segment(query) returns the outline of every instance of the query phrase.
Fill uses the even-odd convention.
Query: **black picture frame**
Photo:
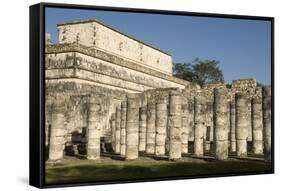
[[[30,14],[30,32],[29,41],[30,61],[30,75],[29,79],[30,89],[30,96],[29,100],[30,104],[30,114],[29,164],[29,184],[36,187],[41,188],[63,187],[70,186],[78,186],[91,185],[125,183],[139,182],[156,181],[200,178],[219,177],[234,176],[249,175],[264,174],[269,174],[274,173],[274,88],[274,17],[267,17],[243,15],[217,14],[211,13],[186,12],[180,11],[155,10],[151,9],[122,8],[118,7],[110,7],[86,5],[63,4],[49,3],[40,3],[35,5],[30,6],[29,12]],[[196,16],[201,17],[226,18],[271,21],[271,75],[272,97],[272,117],[271,121],[272,127],[271,135],[272,139],[272,154],[271,171],[261,171],[237,173],[215,174],[181,177],[174,177],[154,178],[127,180],[117,180],[82,183],[73,184],[69,183],[54,185],[47,185],[45,182],[45,148],[44,144],[45,140],[45,63],[45,8],[64,8],[90,10],[100,10],[124,12],[130,12],[147,13],[171,15]]]

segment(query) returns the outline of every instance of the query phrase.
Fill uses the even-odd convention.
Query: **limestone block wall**
[[[92,47],[97,48],[110,53],[131,61],[139,65],[147,67],[164,73],[172,76],[172,57],[168,54],[158,49],[140,41],[128,35],[106,25],[96,20],[89,20],[87,21],[81,21],[59,24],[58,23],[59,39],[59,43],[71,43],[75,42],[79,43],[88,47]]]
[[[76,79],[82,80],[85,83],[117,90],[125,91],[129,93],[135,93],[142,92],[149,89],[161,88],[176,87],[183,89],[189,82],[175,78],[157,71],[138,66],[131,62],[126,61],[118,57],[113,56],[106,53],[95,50],[94,49],[90,50],[83,46],[77,45],[54,45],[52,46],[48,46],[46,50],[46,79],[50,80],[55,79],[65,80]]]
[[[243,92],[249,94],[254,94],[256,86],[257,86],[256,84],[256,80],[251,78],[249,79],[245,79],[233,80],[232,85],[232,90],[237,93],[239,92]]]

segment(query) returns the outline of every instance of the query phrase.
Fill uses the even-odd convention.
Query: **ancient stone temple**
[[[227,160],[230,153],[238,157],[246,157],[249,152],[258,155],[265,155],[265,161],[271,161],[271,87],[264,87],[263,92],[254,79],[246,79],[233,81],[232,88],[227,88],[223,83],[209,84],[202,87],[196,84],[173,77],[172,72],[172,56],[159,49],[95,20],[89,20],[58,24],[59,42],[52,45],[49,34],[46,36],[45,65],[45,72],[46,102],[45,106],[46,120],[46,144],[48,160],[53,161],[60,161],[66,156],[73,156],[90,160],[100,160],[104,154],[111,153],[126,160],[134,160],[144,155],[149,156],[163,157],[172,160],[179,160],[190,155],[197,157],[213,154],[214,159]]]

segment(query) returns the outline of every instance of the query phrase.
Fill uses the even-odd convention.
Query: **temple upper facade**
[[[172,76],[172,57],[167,53],[159,49],[145,43],[131,36],[119,31],[100,22],[96,20],[85,20],[87,21],[82,21],[63,23],[57,26],[59,37],[59,44],[77,42],[81,44],[90,48],[95,48],[130,61],[138,65],[161,72]]]

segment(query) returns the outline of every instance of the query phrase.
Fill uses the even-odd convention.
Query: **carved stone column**
[[[253,150],[254,154],[259,154],[257,155],[263,154],[263,131],[262,108],[262,101],[261,97],[255,96],[257,97],[253,97],[252,102],[252,116],[253,134]]]
[[[127,107],[127,101],[122,101],[121,106],[121,131],[120,135],[121,133],[120,142],[120,154],[121,156],[125,156],[126,152],[126,123]]]
[[[134,94],[130,94],[127,98],[127,117],[126,122],[127,120],[126,127],[126,159],[128,160],[137,159],[138,157],[139,134],[139,99],[138,95]]]
[[[88,125],[87,144],[87,159],[92,160],[96,160],[100,158],[100,138],[102,110],[101,105],[103,101],[102,98],[95,96],[91,96],[89,100],[88,109]]]
[[[247,112],[247,98],[244,94],[240,93],[237,93],[235,96],[236,104],[235,102],[236,114],[236,143],[237,155],[238,157],[242,157],[247,156],[247,143],[248,131]]]
[[[204,127],[205,129],[204,122],[204,113],[205,105],[206,101],[204,97],[200,95],[198,95],[194,97],[194,123],[195,127],[194,132],[194,154],[197,156],[203,156],[204,152],[204,146],[203,148],[204,140]]]
[[[188,105],[187,100],[185,100],[185,104],[182,105],[182,131],[181,135],[182,145],[182,152],[183,154],[187,154],[188,152],[188,147],[189,133],[189,129],[188,112]]]
[[[167,100],[166,102],[165,98],[159,98],[159,99],[156,104],[156,132],[155,153],[157,156],[161,155],[165,155],[165,144],[167,124],[167,116],[168,118],[167,109]]]
[[[155,152],[155,144],[156,126],[156,107],[155,103],[150,100],[148,100],[147,107],[147,124],[146,141],[146,153],[150,154],[154,154]]]
[[[64,113],[66,109],[65,105],[66,103],[58,97],[56,97],[53,102],[51,118],[52,119],[51,126],[50,134],[49,153],[49,160],[52,161],[58,161],[63,159],[64,151],[65,139],[64,137],[66,132],[65,127],[65,115]]]
[[[235,110],[235,99],[234,97],[230,104],[230,151],[232,152],[236,152],[236,127],[235,120],[236,116],[235,118],[236,113]]]
[[[264,135],[264,147],[265,161],[267,162],[271,162],[271,106],[271,86],[266,86],[262,88],[263,106],[263,117]]]
[[[211,143],[213,140],[213,101],[207,101],[206,104],[205,114],[206,118],[204,122],[205,122],[204,137],[204,151],[210,151],[211,147]]]
[[[175,90],[170,91],[169,103],[169,110],[168,123],[170,134],[169,132],[170,137],[169,144],[170,144],[169,153],[169,159],[172,160],[176,160],[181,158],[182,142],[181,142],[182,122],[182,97],[180,92]]]
[[[224,160],[228,158],[228,131],[227,127],[228,117],[228,109],[227,92],[226,88],[215,88],[214,91],[214,125],[215,145],[215,157],[219,160]]]
[[[142,106],[140,110],[140,125],[139,134],[140,132],[139,137],[139,151],[145,151],[146,149],[146,138],[147,122],[147,108],[146,106]]]
[[[120,152],[120,146],[121,130],[121,109],[119,104],[116,108],[116,123],[115,130],[116,128],[115,133],[115,153],[119,154]]]
[[[247,102],[247,111],[246,115],[247,117],[247,121],[246,119],[248,129],[247,142],[252,142],[252,117],[251,113],[252,115],[251,106],[251,98],[248,97]]]
[[[115,141],[116,135],[115,137],[116,131],[116,115],[114,112],[111,117],[111,122],[110,120],[111,126],[111,142],[112,150],[115,152],[116,145]]]

